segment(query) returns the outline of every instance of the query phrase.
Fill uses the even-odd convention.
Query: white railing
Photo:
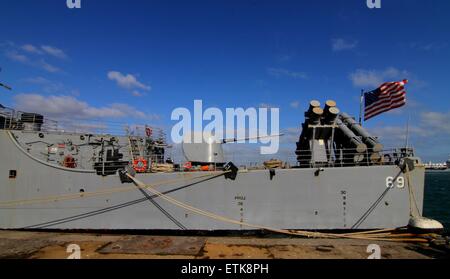
[[[101,120],[75,119],[64,119],[56,120],[45,118],[38,114],[27,113],[6,108],[1,110],[0,111],[0,129],[11,130],[29,130],[46,132],[51,133],[64,133],[87,134],[109,135],[126,136],[147,137],[148,129],[151,129],[151,138],[157,140],[161,139],[165,141],[165,134],[163,129],[142,124],[131,124],[127,123]]]

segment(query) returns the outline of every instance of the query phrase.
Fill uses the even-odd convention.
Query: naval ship
[[[223,148],[226,141],[182,145],[185,162],[174,162],[168,155],[169,145],[163,136],[157,136],[153,128],[146,126],[137,131],[130,128],[126,133],[92,132],[62,126],[38,113],[17,111],[3,106],[0,111],[0,229],[121,230],[155,230],[236,231],[256,229],[253,223],[262,228],[316,230],[358,230],[406,227],[413,215],[421,215],[423,208],[425,167],[411,148],[384,149],[378,138],[372,135],[349,115],[340,111],[334,101],[327,101],[324,107],[317,101],[312,101],[305,114],[305,121],[299,129],[299,140],[292,145],[297,161],[295,165],[271,163],[251,168],[226,161]]]

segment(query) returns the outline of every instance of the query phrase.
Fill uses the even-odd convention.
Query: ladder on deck
[[[143,157],[144,149],[142,142],[140,137],[130,136],[128,136],[129,145],[129,149],[131,160],[132,161],[140,157]]]

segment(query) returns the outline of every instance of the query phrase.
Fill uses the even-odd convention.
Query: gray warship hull
[[[145,173],[136,175],[137,179],[146,184],[156,185],[155,189],[186,204],[227,218],[260,226],[281,229],[334,230],[395,228],[407,225],[410,217],[410,196],[408,187],[387,187],[389,178],[402,178],[409,181],[421,214],[423,206],[425,168],[418,163],[407,177],[397,165],[372,165],[368,166],[282,169],[272,171],[266,170],[239,170],[235,180],[227,179],[218,172],[208,172],[209,178],[202,172]],[[29,132],[0,130],[0,229],[19,229],[23,228],[40,229],[139,230],[180,230],[179,226],[144,196],[138,188],[123,190],[124,186],[133,188],[134,184],[122,184],[118,174],[102,176],[89,169],[72,169],[55,165],[42,159],[27,148],[27,143],[39,141],[38,132]],[[253,228],[200,215],[155,196],[155,202],[188,230],[249,230]],[[101,194],[105,189],[116,190]],[[53,197],[71,197],[66,199]]]

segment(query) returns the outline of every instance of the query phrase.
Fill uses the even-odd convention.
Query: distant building
[[[424,165],[427,170],[447,170],[445,169],[450,168],[450,159],[445,163],[433,163],[430,161],[429,163],[425,163]]]

